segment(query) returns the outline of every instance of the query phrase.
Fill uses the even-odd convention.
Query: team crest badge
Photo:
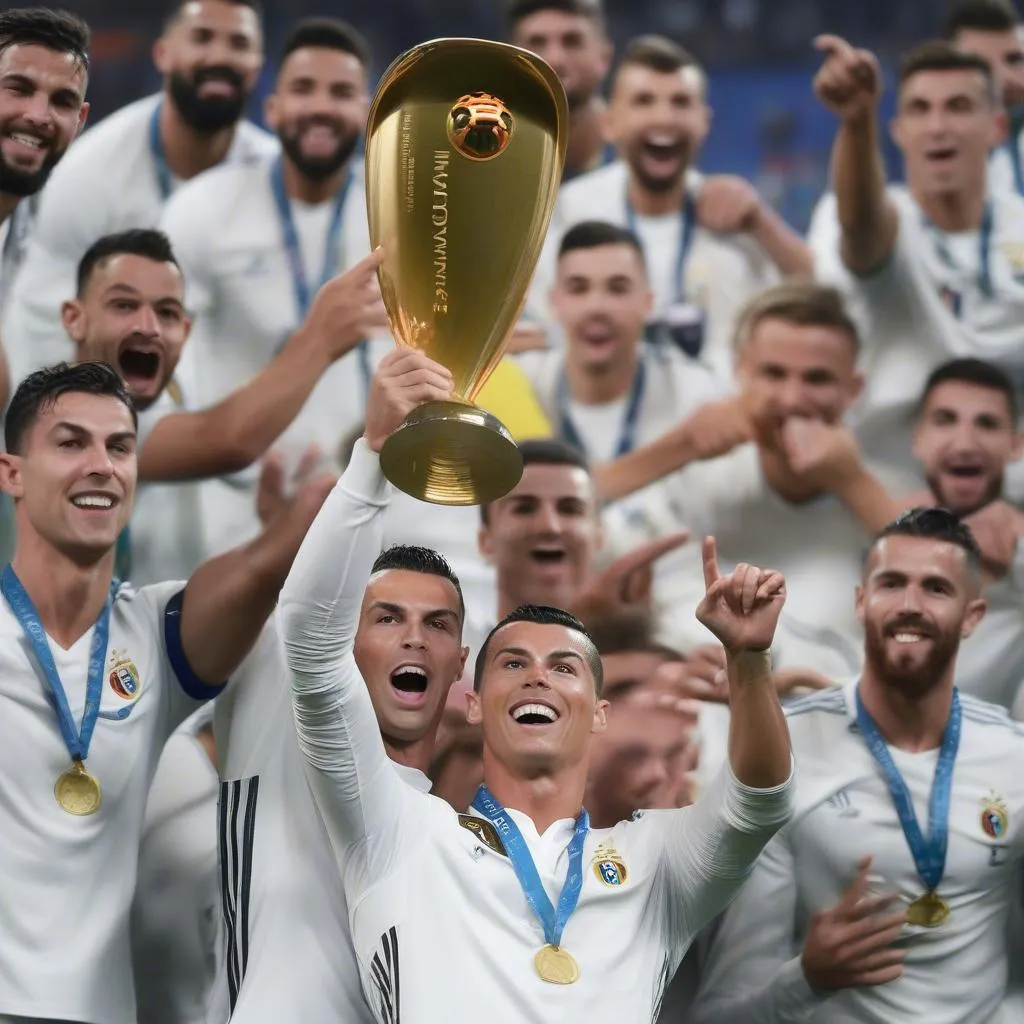
[[[981,827],[985,834],[992,839],[997,840],[1003,839],[1008,829],[1008,811],[1004,802],[994,794],[983,800],[983,807],[981,815]]]
[[[473,834],[479,841],[498,854],[507,856],[497,831],[491,822],[471,815],[459,814],[458,819],[459,825]]]
[[[1016,243],[1005,243],[999,247],[1010,264],[1015,278],[1020,278],[1024,273],[1024,244]]]
[[[141,693],[141,684],[140,677],[137,667],[126,652],[114,650],[111,655],[113,666],[109,672],[108,679],[111,689],[121,698],[128,701],[135,701]]]
[[[592,861],[595,875],[604,885],[613,888],[621,886],[625,883],[627,876],[627,870],[621,855],[608,843],[602,843],[596,848]]]

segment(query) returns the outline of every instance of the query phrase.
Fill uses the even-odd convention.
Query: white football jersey
[[[165,201],[150,140],[151,121],[162,97],[153,95],[129,104],[92,127],[73,143],[42,191],[37,222],[17,283],[3,312],[2,333],[11,363],[12,380],[19,381],[36,368],[74,357],[73,346],[64,333],[60,313],[61,304],[75,294],[77,264],[88,248],[103,235],[134,228],[156,227]],[[242,121],[238,126],[225,162],[244,162],[277,150],[277,140],[250,122]],[[172,188],[178,184],[172,177],[169,182]]]
[[[661,320],[680,299],[693,311],[701,311],[705,320],[700,358],[723,380],[733,379],[732,334],[737,313],[753,295],[779,281],[779,273],[768,255],[750,238],[744,235],[717,236],[695,225],[679,278],[678,259],[683,230],[682,211],[656,217],[636,216],[634,229],[643,244],[650,283],[655,296],[654,317]],[[626,228],[630,220],[626,202],[627,164],[619,161],[573,179],[561,188],[528,300],[528,312],[557,330],[548,306],[548,293],[555,278],[559,245],[566,231],[579,221],[598,220]],[[697,196],[704,176],[693,170],[686,175],[689,195]]]
[[[1020,194],[1024,183],[1018,182],[1014,162],[1014,149],[1018,165],[1024,168],[1024,132],[1019,132],[1016,136],[1012,135],[1002,144],[991,151],[988,167],[988,187],[990,192],[1005,191]]]
[[[185,275],[188,307],[195,315],[194,328],[183,356],[183,373],[191,408],[205,408],[215,404],[263,370],[302,321],[280,218],[271,185],[272,158],[250,164],[220,167],[183,186],[166,207],[161,225],[170,238]],[[371,372],[392,343],[389,336],[375,338],[364,360],[356,350],[335,363],[324,373],[296,420],[275,443],[295,464],[309,445],[318,444],[330,465],[337,465],[341,445],[362,423]],[[199,487],[205,556],[218,554],[258,532],[255,501],[258,465],[230,477],[205,482]],[[341,273],[371,252],[362,169],[357,165],[346,196],[334,262]],[[290,203],[310,291],[315,294],[324,268],[329,225],[334,199],[315,206]]]
[[[180,641],[178,608],[184,584],[178,581],[141,589],[121,586],[113,605],[100,709],[86,765],[102,786],[102,806],[93,816],[75,817],[63,810],[54,799],[54,783],[71,764],[49,693],[37,669],[28,640],[6,601],[0,600],[0,811],[4,840],[0,845],[0,875],[11,882],[4,887],[0,920],[0,1014],[117,1024],[134,1021],[136,1013],[128,916],[136,883],[137,861],[148,795],[165,740],[201,703],[218,693],[189,674]],[[76,724],[81,721],[85,701],[87,668],[93,632],[91,628],[67,651],[49,642]]]
[[[463,1021],[485,1014],[496,1024],[547,1024],[551,1021],[651,1022],[668,981],[697,931],[733,897],[763,846],[788,815],[790,783],[763,792],[742,786],[726,771],[693,808],[645,813],[614,828],[590,831],[584,849],[584,878],[579,903],[565,930],[562,945],[579,961],[580,981],[567,986],[550,986],[534,972],[533,957],[546,941],[492,825],[474,814],[460,815],[441,800],[404,785],[388,763],[370,700],[351,653],[362,597],[380,543],[389,490],[375,455],[360,441],[346,473],[313,523],[280,598],[278,615],[291,677],[300,749],[341,870],[362,986],[379,1024]],[[526,840],[546,890],[556,901],[566,875],[573,821],[559,820],[540,836],[527,816],[509,808]]]
[[[789,709],[788,718],[797,764],[796,811],[792,820],[767,847],[752,876],[722,920],[703,968],[701,992],[693,1019],[698,1024],[762,1024],[797,1021],[812,1024],[974,1024],[997,1020],[1007,981],[1007,924],[1012,876],[1019,868],[1024,838],[1024,728],[1011,721],[1005,711],[962,694],[962,734],[954,771],[945,872],[937,891],[952,907],[948,919],[935,929],[907,924],[897,944],[906,952],[903,977],[885,985],[814,993],[801,970],[800,956],[811,915],[835,905],[856,874],[858,860],[868,854],[874,858],[868,883],[876,895],[895,893],[908,904],[924,891],[883,775],[857,729],[853,682],[842,690],[813,695]],[[912,754],[890,747],[890,752],[911,793],[918,821],[927,832],[928,806],[939,750]]]
[[[279,1024],[285,1020],[354,1024],[374,1021],[363,997],[351,939],[348,907],[328,837],[304,773],[304,764],[296,736],[287,671],[274,623],[269,624],[215,706],[214,726],[221,783],[219,814],[223,910],[227,934],[227,980],[233,1024]],[[420,792],[428,792],[431,783],[422,772],[393,763],[395,774]]]
[[[197,733],[209,723],[214,705],[208,703],[178,728],[165,745],[149,795],[139,856],[138,878],[131,920],[131,939],[139,1024],[224,1024],[226,1009],[218,1016],[217,992],[223,969],[217,836],[218,773]]]

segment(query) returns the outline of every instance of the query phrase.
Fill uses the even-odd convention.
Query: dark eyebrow
[[[65,421],[59,421],[53,429],[55,430],[62,429],[78,437],[86,437],[91,436],[90,431],[80,425]],[[128,439],[136,439],[136,431],[119,431],[107,436],[107,442],[114,441],[120,441]]]
[[[373,602],[370,606],[370,610],[381,610],[390,612],[400,617],[404,617],[408,614],[408,610],[399,605],[391,602],[381,600]],[[460,622],[459,615],[454,611],[447,608],[432,610],[424,614],[423,618],[447,617],[456,622]]]
[[[531,658],[532,656],[530,652],[525,649],[516,647],[503,647],[495,652],[494,660],[495,660],[501,656],[508,654],[526,658]]]
[[[568,649],[562,649],[551,652],[548,657],[548,661],[559,661],[569,659],[574,659],[583,664],[585,660],[581,654],[574,650]]]

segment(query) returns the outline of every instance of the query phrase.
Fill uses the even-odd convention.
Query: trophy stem
[[[386,477],[399,489],[418,499],[438,504],[456,506],[484,504],[504,496],[518,483],[523,471],[521,455],[510,434],[497,418],[474,405],[451,401],[428,402],[413,411],[399,428],[385,443],[380,454],[381,467]]]

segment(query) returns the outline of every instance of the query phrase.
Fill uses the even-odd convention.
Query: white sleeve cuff
[[[349,463],[339,482],[347,492],[369,504],[383,507],[389,504],[392,486],[382,472],[378,453],[369,449],[364,438],[360,437],[354,445]]]
[[[790,774],[786,781],[780,785],[766,789],[760,789],[747,786],[737,779],[728,760],[725,764],[727,802],[740,820],[744,820],[756,827],[769,827],[784,824],[792,816],[795,762],[791,755]]]

